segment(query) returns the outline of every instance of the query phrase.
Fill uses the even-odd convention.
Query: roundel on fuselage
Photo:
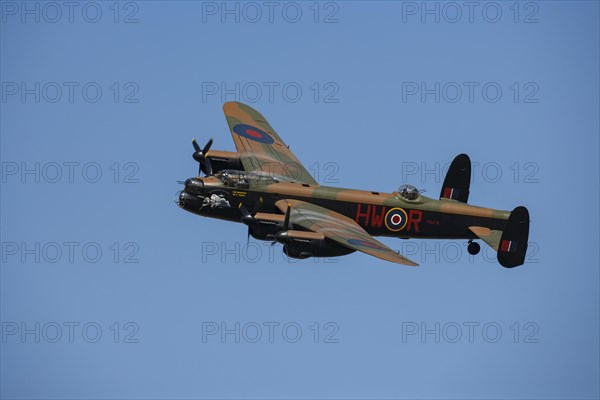
[[[406,212],[401,208],[392,208],[386,213],[385,220],[385,224],[388,230],[393,231],[397,231],[401,230],[406,226],[408,218]]]

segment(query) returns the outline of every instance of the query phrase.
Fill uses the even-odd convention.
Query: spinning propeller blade
[[[248,235],[247,239],[248,241],[254,227],[256,220],[254,217],[259,210],[262,205],[263,200],[261,196],[255,204],[251,211],[248,210],[244,204],[240,201],[239,207],[242,214],[241,222],[248,226]]]
[[[285,215],[283,227],[283,231],[287,231],[289,227],[290,215],[291,210],[291,206],[289,203]]]

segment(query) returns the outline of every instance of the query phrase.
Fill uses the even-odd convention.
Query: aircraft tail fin
[[[471,162],[469,156],[465,154],[459,154],[452,162],[444,180],[440,195],[440,199],[450,199],[465,203],[467,203],[469,193],[471,177]]]
[[[502,233],[497,251],[497,257],[500,264],[505,267],[510,268],[524,264],[528,244],[529,228],[530,219],[528,209],[522,206],[518,206],[512,211],[509,217],[505,228]]]

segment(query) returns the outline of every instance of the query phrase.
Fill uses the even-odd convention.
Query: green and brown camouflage
[[[489,220],[506,221],[511,212],[475,206],[448,199],[432,199],[421,194],[414,200],[405,199],[397,192],[388,193],[341,188],[327,186],[285,182],[260,182],[256,180],[246,179],[251,183],[241,185],[235,182],[226,185],[221,179],[223,173],[217,172],[215,176],[206,177],[202,178],[206,190],[216,190],[226,192],[236,208],[240,203],[254,204],[260,196],[264,200],[260,211],[269,212],[276,212],[275,202],[280,199],[295,199],[314,203],[325,207],[334,205],[336,209],[348,210],[342,214],[355,220],[369,232],[376,233],[384,224],[377,222],[380,215],[390,209],[399,208],[410,214],[417,211],[423,214],[419,225],[424,224],[440,227],[435,218],[441,214],[471,217],[473,221]],[[399,234],[396,230],[387,235],[385,230],[380,230],[379,235],[389,236],[412,237],[409,230],[405,236]],[[414,223],[409,229],[413,228],[413,233],[419,233]],[[472,233],[463,232],[462,236],[474,237]],[[441,235],[436,237],[446,238],[449,236]],[[468,226],[474,225],[467,225],[463,228],[468,231]],[[369,218],[368,222],[366,218],[367,211]]]
[[[314,185],[318,184],[294,155],[268,122],[264,116],[245,104],[236,102],[228,102],[224,104],[223,109],[237,149],[241,152],[240,159],[245,171],[263,172],[279,178],[281,180],[294,180]]]
[[[188,179],[178,201],[182,208],[199,215],[244,223],[249,226],[249,234],[258,239],[273,240],[278,232],[289,231],[287,235],[278,236],[287,240],[285,250],[302,258],[309,256],[339,255],[358,250],[391,261],[408,265],[416,265],[371,237],[384,236],[410,238],[475,239],[479,238],[498,251],[518,249],[519,256],[512,257],[510,263],[523,262],[528,232],[528,214],[519,213],[519,223],[524,225],[508,238],[503,237],[511,212],[466,204],[470,181],[470,161],[467,155],[460,155],[454,161],[444,182],[440,199],[427,198],[412,187],[405,185],[398,191],[389,193],[341,188],[319,185],[310,175],[261,114],[244,104],[229,101],[223,107],[238,152],[208,151],[206,155],[213,164],[212,175]],[[284,216],[286,207],[291,207],[289,220],[285,226]],[[303,242],[310,243],[310,250],[303,252],[300,248]]]
[[[395,252],[385,245],[375,239],[351,219],[337,212],[319,206],[315,204],[297,200],[286,199],[277,201],[275,204],[281,212],[290,213],[290,220],[294,226],[298,226],[316,234],[319,234],[345,247],[363,252],[376,257],[401,264],[413,266],[417,264]],[[289,238],[307,238],[301,236],[297,236],[296,231],[287,229],[285,235]]]

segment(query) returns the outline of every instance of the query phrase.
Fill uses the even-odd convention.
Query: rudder
[[[467,203],[469,193],[471,177],[471,161],[468,155],[464,154],[459,154],[452,162],[444,180],[440,195],[440,199],[452,199],[460,202]]]
[[[519,206],[512,211],[509,217],[505,228],[502,234],[499,245],[497,255],[498,260],[501,265],[507,268],[512,268],[524,264],[528,244],[529,228],[529,213],[526,207]]]

